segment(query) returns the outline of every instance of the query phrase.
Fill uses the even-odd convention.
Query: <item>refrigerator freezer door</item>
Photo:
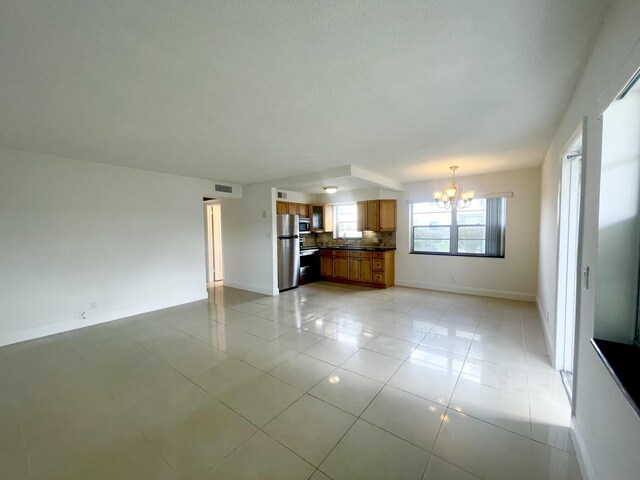
[[[277,237],[285,237],[296,236],[299,234],[298,215],[278,214],[277,217]]]
[[[278,288],[282,291],[299,286],[300,257],[299,252],[299,245],[298,238],[278,238]]]

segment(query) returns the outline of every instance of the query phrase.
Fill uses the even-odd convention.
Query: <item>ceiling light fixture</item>
[[[468,207],[471,203],[475,193],[474,191],[464,192],[462,184],[456,184],[455,179],[455,173],[459,166],[450,166],[449,168],[453,173],[453,178],[452,183],[446,186],[444,193],[439,191],[434,192],[434,198],[439,208],[450,209],[454,204],[459,210]]]
[[[338,188],[337,186],[326,186],[322,188],[324,189],[324,191],[328,194],[332,194],[336,192],[337,192]]]

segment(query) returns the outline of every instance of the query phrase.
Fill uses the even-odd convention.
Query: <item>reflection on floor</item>
[[[397,287],[379,291],[317,282],[285,293],[277,299],[221,286],[211,289],[209,302],[203,301],[95,326],[0,349],[0,478],[131,479],[394,479],[581,479],[569,433],[569,407],[559,374],[551,368],[534,304]]]

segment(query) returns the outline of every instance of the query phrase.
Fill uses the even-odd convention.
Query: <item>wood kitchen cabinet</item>
[[[309,205],[307,204],[298,204],[298,216],[299,214],[301,218],[309,218]]]
[[[311,213],[310,211],[311,207],[310,205],[302,203],[289,202],[283,201],[276,201],[276,214],[296,214],[303,218],[309,218]]]
[[[379,231],[396,231],[397,225],[397,204],[396,200],[379,200]]]
[[[333,277],[337,279],[349,279],[349,251],[335,251],[333,261]]]
[[[309,206],[310,211],[311,229],[312,232],[333,232],[333,205],[329,204],[324,205],[313,205]]]
[[[349,252],[349,280],[359,282],[365,282],[369,283],[372,282],[372,254],[368,252]]]
[[[321,275],[324,280],[381,288],[386,288],[394,284],[394,260],[395,254],[392,250],[376,252],[340,249],[321,249]]]
[[[276,213],[279,214],[287,214],[288,212],[288,202],[278,201],[276,203]]]
[[[358,231],[396,231],[396,200],[370,200],[368,201],[361,201],[357,202],[358,221]]]
[[[321,264],[320,268],[321,272],[321,276],[328,279],[333,278],[333,257],[330,251],[324,250],[321,254]]]
[[[287,205],[288,210],[287,212],[288,214],[297,215],[298,213],[298,203],[288,202]]]

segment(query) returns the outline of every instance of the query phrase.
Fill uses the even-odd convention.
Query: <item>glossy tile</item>
[[[220,400],[225,404],[258,427],[262,427],[284,410],[303,394],[303,392],[278,379],[266,374],[250,381],[220,396]]]
[[[377,336],[378,334],[373,331],[367,329],[366,327],[359,323],[344,325],[339,326],[334,333],[327,336],[342,343],[346,343],[357,347],[361,347],[367,344]]]
[[[440,404],[446,406],[448,404],[458,379],[458,375],[452,375],[445,373],[438,368],[425,363],[414,361],[406,361],[399,369],[390,380],[388,384],[394,387]]]
[[[189,381],[186,377],[174,369],[167,365],[162,366],[152,367],[136,375],[123,380],[107,384],[106,388],[117,401],[126,406],[131,405],[151,396],[155,396],[168,387],[174,386]]]
[[[292,358],[298,354],[295,351],[271,342],[269,342],[252,349],[237,358],[246,363],[264,371],[268,371],[274,368],[278,365]]]
[[[571,411],[569,407],[563,408],[554,407],[549,405],[530,400],[530,406],[532,429],[532,438],[537,441],[571,454],[575,454],[575,450],[571,438]]]
[[[532,438],[529,402],[527,397],[496,389],[461,378],[457,384],[449,406],[453,409],[527,437]]]
[[[446,461],[441,459],[434,455],[431,456],[422,480],[479,480],[480,478]]]
[[[299,478],[319,480],[346,478],[502,479],[571,480],[580,477],[570,434],[570,408],[560,375],[552,368],[535,306],[529,303],[400,287],[378,290],[319,282],[271,297],[217,285],[209,289],[209,299],[0,348],[0,478],[166,479],[247,478]]]
[[[310,394],[350,413],[357,416],[361,414],[377,394],[382,388],[384,384],[342,369],[337,369],[309,391]]]
[[[533,442],[529,439],[461,413],[448,409],[433,450],[433,454],[461,468],[482,478],[489,478],[493,480],[534,480],[534,467],[532,451]]]
[[[290,360],[279,365],[269,372],[269,374],[303,391],[308,391],[336,368],[332,365],[304,354],[300,354]]]
[[[340,341],[330,338],[326,338],[303,352],[306,353],[305,354],[334,365],[338,366],[342,364],[356,352],[358,351],[358,347],[352,344]]]
[[[544,445],[534,442],[533,447],[533,451],[535,470],[535,480],[581,480],[583,479],[577,459],[575,455]]]
[[[214,467],[206,478],[210,480],[250,480],[259,478],[266,480],[307,480],[316,469],[283,446],[262,432],[258,432],[223,461]]]
[[[443,406],[389,386],[385,386],[366,409],[361,418],[427,451],[432,449],[446,410]]]
[[[417,343],[409,342],[397,338],[380,335],[375,338],[364,346],[367,350],[371,350],[380,353],[394,357],[401,360],[405,360],[417,346]]]
[[[458,375],[464,367],[466,357],[452,352],[436,348],[429,347],[422,344],[417,346],[415,350],[412,351],[409,357],[411,361],[419,362],[431,365],[434,368],[451,375]]]
[[[126,453],[111,465],[106,465],[105,469],[90,479],[92,480],[110,480],[114,479],[123,480],[136,480],[147,478],[157,480],[177,480],[175,473],[161,455],[152,446],[144,446],[146,447]]]
[[[428,453],[362,420],[358,420],[342,439],[320,467],[320,470],[335,480],[378,479],[390,480],[395,479],[420,479],[427,463],[429,457]]]
[[[342,364],[342,368],[380,382],[386,383],[391,377],[395,373],[402,363],[399,359],[364,349],[361,349],[350,358],[346,362]]]
[[[528,386],[527,377],[522,370],[516,369],[490,362],[467,357],[461,374],[461,378],[497,389],[526,396],[528,396]]]
[[[439,349],[466,356],[471,345],[472,341],[467,338],[454,335],[443,335],[435,333],[428,333],[422,340],[421,344],[428,347]]]
[[[265,426],[264,431],[317,468],[355,421],[356,417],[325,402],[309,395],[304,395],[273,420]]]
[[[215,400],[211,400],[203,404],[193,408],[171,422],[160,425],[149,422],[141,426],[146,436],[170,466],[178,478],[199,478],[257,431],[256,427],[226,406]]]
[[[298,352],[301,352],[322,341],[324,337],[310,332],[298,329],[294,329],[294,330],[275,339],[275,343],[282,346]]]
[[[196,384],[214,396],[218,396],[252,381],[256,378],[264,374],[262,371],[243,362],[236,359],[232,359],[220,365],[206,371],[201,374],[194,377],[193,380]]]

